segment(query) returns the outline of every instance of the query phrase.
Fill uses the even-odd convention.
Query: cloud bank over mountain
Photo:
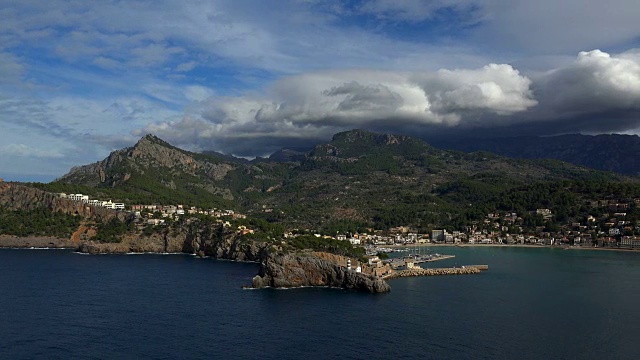
[[[507,64],[490,64],[478,69],[439,70],[434,72],[402,72],[355,70],[322,72],[292,76],[278,80],[263,92],[230,97],[212,97],[193,106],[188,114],[178,121],[156,122],[134,132],[137,136],[152,133],[180,144],[196,144],[200,148],[226,148],[240,155],[263,155],[280,147],[298,143],[303,139],[326,139],[336,132],[354,128],[379,129],[428,136],[432,133],[458,133],[469,137],[475,133],[489,133],[498,128],[499,133],[552,135],[563,132],[600,131],[627,131],[640,127],[638,113],[640,106],[640,52],[630,52],[612,56],[599,50],[581,53],[568,65],[529,78]],[[254,143],[274,143],[270,148],[263,150]]]
[[[640,22],[636,20],[640,2],[628,0],[506,1],[492,0],[382,0],[182,1],[173,0],[112,2],[91,2],[72,0],[22,0],[0,6],[0,134],[0,172],[60,175],[71,166],[103,158],[111,150],[132,144],[141,135],[150,131],[185,148],[214,150],[248,156],[264,155],[281,147],[326,140],[337,131],[360,128],[424,136],[486,136],[528,134],[548,135],[571,132],[638,132],[638,69],[640,62]]]

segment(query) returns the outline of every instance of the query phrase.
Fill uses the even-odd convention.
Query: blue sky
[[[98,161],[113,150],[132,145],[145,133],[153,133],[175,145],[192,150],[214,150],[244,156],[266,155],[284,146],[298,146],[328,140],[335,132],[355,128],[408,133],[424,137],[487,134],[628,133],[639,133],[640,81],[640,2],[627,0],[595,1],[401,0],[341,1],[290,0],[272,1],[105,1],[22,0],[0,2],[0,169],[0,177],[11,180],[50,180],[67,172],[70,167]]]

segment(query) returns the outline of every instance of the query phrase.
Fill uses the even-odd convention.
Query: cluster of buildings
[[[182,205],[131,205],[128,209],[141,222],[150,225],[164,225],[168,219],[176,220],[179,216],[200,214],[210,216],[219,219],[225,218],[236,219],[245,219],[246,215],[237,212],[233,210],[211,209],[201,209],[194,207],[189,207]],[[91,199],[88,195],[80,194],[74,194],[58,193],[58,197],[80,202],[83,204],[117,210],[124,210],[128,207],[123,203],[115,203],[110,200],[106,201],[95,199]],[[252,232],[250,229],[240,229],[247,233]],[[228,221],[222,224],[230,226]]]
[[[152,225],[164,225],[167,219],[176,220],[181,216],[188,215],[194,215],[199,214],[213,217],[218,219],[222,222],[221,218],[236,219],[245,219],[246,215],[237,212],[232,210],[209,209],[209,210],[181,205],[132,205],[131,210],[136,218],[141,219],[147,224]],[[222,223],[226,225],[231,225],[227,222]]]
[[[89,195],[77,194],[72,194],[60,193],[57,195],[61,198],[65,198],[71,200],[80,202],[87,205],[101,207],[116,210],[125,210],[125,203],[115,203],[110,200],[106,201],[94,199],[90,199]]]
[[[613,200],[602,200],[588,203],[593,207],[598,207],[592,213],[597,215],[586,215],[582,220],[564,224],[557,224],[553,222],[555,215],[553,209],[541,208],[530,211],[526,216],[534,216],[544,221],[544,225],[537,226],[526,223],[523,217],[514,212],[495,212],[487,214],[483,220],[473,222],[462,231],[448,231],[444,229],[434,229],[428,234],[422,234],[410,227],[399,227],[391,229],[387,232],[376,231],[371,234],[341,234],[323,237],[350,242],[354,245],[369,245],[377,247],[388,245],[401,245],[427,243],[458,244],[495,244],[565,246],[606,247],[640,249],[640,219],[634,209],[640,205],[640,198],[627,201]],[[548,224],[555,224],[552,228]]]
[[[588,202],[595,215],[588,215],[582,220],[556,226],[553,230],[545,226],[526,226],[523,217],[514,212],[495,212],[487,214],[483,220],[473,222],[462,231],[448,231],[444,229],[434,229],[428,234],[422,234],[410,227],[398,227],[386,232],[376,230],[371,233],[338,234],[334,236],[315,234],[313,236],[342,241],[348,241],[353,245],[372,245],[378,247],[386,245],[400,245],[430,243],[459,244],[504,244],[580,246],[589,246],[640,249],[640,219],[634,210],[640,206],[640,197],[624,201],[608,199]],[[246,215],[227,209],[203,209],[181,205],[131,205],[130,210],[141,223],[151,225],[162,225],[169,219],[174,220],[185,215],[202,215],[214,217],[224,224],[231,226],[228,220],[245,219]],[[80,202],[84,204],[117,210],[125,210],[125,204],[95,199],[90,199],[89,195],[58,193],[59,197]],[[555,215],[551,209],[539,208],[529,212],[548,223],[552,223]],[[284,234],[284,238],[296,236],[290,232]],[[250,229],[242,228],[243,233],[253,233]],[[636,215],[630,216],[631,211]]]

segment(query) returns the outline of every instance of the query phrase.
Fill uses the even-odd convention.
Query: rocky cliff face
[[[379,279],[347,269],[335,262],[331,261],[332,257],[327,255],[322,258],[312,253],[296,254],[281,253],[279,248],[265,242],[249,240],[228,232],[221,226],[197,223],[184,225],[179,232],[171,231],[149,237],[126,237],[121,243],[111,244],[84,242],[79,246],[78,251],[91,254],[145,252],[182,252],[219,259],[242,261],[260,262],[261,266],[258,274],[253,280],[252,286],[257,288],[270,287],[281,287],[324,286],[345,288],[373,293],[388,292],[390,288],[387,283]]]
[[[231,233],[226,232],[222,226],[214,227],[192,226],[187,229],[183,243],[182,252],[197,254],[201,256],[206,256],[219,259],[225,259],[239,261],[245,261],[258,262],[267,257],[269,249],[268,244],[258,241],[248,240]]]
[[[46,208],[52,211],[81,216],[85,218],[103,219],[108,220],[115,216],[119,216],[124,217],[124,214],[100,207],[88,206],[79,202],[70,200],[63,198],[59,198],[56,194],[47,192],[34,188],[14,183],[3,183],[0,183],[0,207],[12,210],[32,210],[40,208]]]
[[[88,241],[81,243],[77,251],[92,254],[108,254],[141,253],[151,252],[156,253],[181,253],[196,254],[203,257],[241,261],[259,262],[267,256],[268,248],[267,244],[259,241],[248,240],[226,231],[222,226],[194,222],[183,226],[178,229],[167,229],[162,233],[157,233],[150,236],[132,235],[125,236],[120,243],[100,243],[92,241]]]
[[[271,254],[263,260],[259,273],[253,280],[253,288],[260,288],[268,287],[285,288],[311,286],[324,286],[358,290],[373,293],[381,293],[390,291],[389,285],[384,281],[371,276],[353,271],[310,254],[292,254]]]
[[[235,169],[234,164],[204,158],[200,155],[176,148],[152,135],[147,135],[142,138],[132,147],[114,151],[104,160],[88,165],[72,168],[69,173],[63,176],[59,181],[94,186],[101,184],[107,184],[111,186],[116,186],[126,182],[134,175],[143,174],[151,170],[165,169],[168,174],[187,174],[193,176],[201,176],[206,179],[213,180],[221,180],[231,171]],[[165,184],[171,189],[171,184]]]

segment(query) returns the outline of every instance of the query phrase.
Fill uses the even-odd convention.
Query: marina
[[[400,258],[394,258],[385,261],[394,269],[407,268],[411,268],[418,265],[422,263],[439,261],[448,259],[455,258],[455,255],[444,255],[435,253],[437,254],[419,255],[412,255]]]
[[[384,261],[385,264],[389,264],[391,268],[395,270],[404,268],[408,269],[419,266],[419,264],[455,258],[455,255],[448,255],[436,253],[430,253],[429,250],[419,247],[417,248],[394,249],[394,252],[409,252],[406,256],[390,258]]]

